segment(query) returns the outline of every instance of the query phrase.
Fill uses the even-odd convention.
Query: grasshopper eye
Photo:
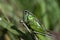
[[[27,14],[30,13],[26,10],[25,9],[24,14]]]

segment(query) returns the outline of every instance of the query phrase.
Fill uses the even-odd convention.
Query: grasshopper
[[[34,15],[30,12],[26,10],[25,10],[23,14],[23,19],[21,21],[28,31],[31,32],[31,30],[36,34],[38,34],[46,36],[51,36],[56,37],[54,35],[47,32],[45,27],[42,27],[39,21],[35,15]]]

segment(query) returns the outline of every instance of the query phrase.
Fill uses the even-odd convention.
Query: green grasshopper
[[[24,24],[26,27],[27,29],[27,27],[33,31],[39,33],[37,32],[41,33],[45,32],[45,27],[42,27],[40,23],[39,24],[39,20],[34,16],[36,15],[34,15],[30,12],[26,10],[25,10],[23,14],[23,22],[26,24]]]
[[[26,10],[25,10],[23,14],[23,20],[20,22],[23,22],[23,24],[30,33],[30,30],[32,30],[35,34],[38,34],[46,36],[55,36],[47,32],[46,31],[45,27],[42,27],[40,23],[39,22],[39,21],[36,17],[36,16],[32,14],[32,13]],[[37,35],[37,36],[38,36],[39,35]]]
[[[42,28],[39,22],[39,20],[37,20],[37,18],[30,12],[26,10],[25,10],[23,16],[24,16],[23,19],[24,23],[25,22],[28,27],[29,28],[33,30],[34,31],[39,32],[43,32],[43,26]]]

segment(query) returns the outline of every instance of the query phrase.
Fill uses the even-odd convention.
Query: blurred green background
[[[55,32],[57,33],[60,34],[60,0],[0,0],[0,25],[2,25],[2,26],[0,26],[0,38],[1,40],[19,40],[18,37],[16,35],[14,35],[12,33],[9,32],[11,30],[11,32],[13,32],[13,33],[18,34],[17,32],[14,32],[14,30],[13,31],[10,28],[11,25],[14,25],[14,27],[17,27],[18,29],[21,30],[23,33],[27,33],[27,30],[22,26],[22,24],[20,23],[20,21],[22,18],[23,17],[23,12],[24,10],[27,10],[31,12],[38,18],[41,24],[48,30]],[[2,19],[1,18],[3,18],[3,21],[1,22]],[[29,38],[26,39],[26,40],[29,40]],[[9,31],[5,30],[8,29]],[[13,37],[16,36],[15,38]],[[4,39],[2,37],[4,37]],[[9,39],[12,38],[12,39]],[[22,34],[22,35],[24,35]],[[9,35],[11,35],[9,36]],[[10,36],[12,36],[10,37]],[[17,38],[15,39],[15,38]],[[4,34],[4,35],[3,35]],[[3,36],[2,35],[3,35]],[[2,36],[2,37],[1,37]],[[5,36],[5,37],[4,36]],[[31,39],[30,40],[31,40]]]

